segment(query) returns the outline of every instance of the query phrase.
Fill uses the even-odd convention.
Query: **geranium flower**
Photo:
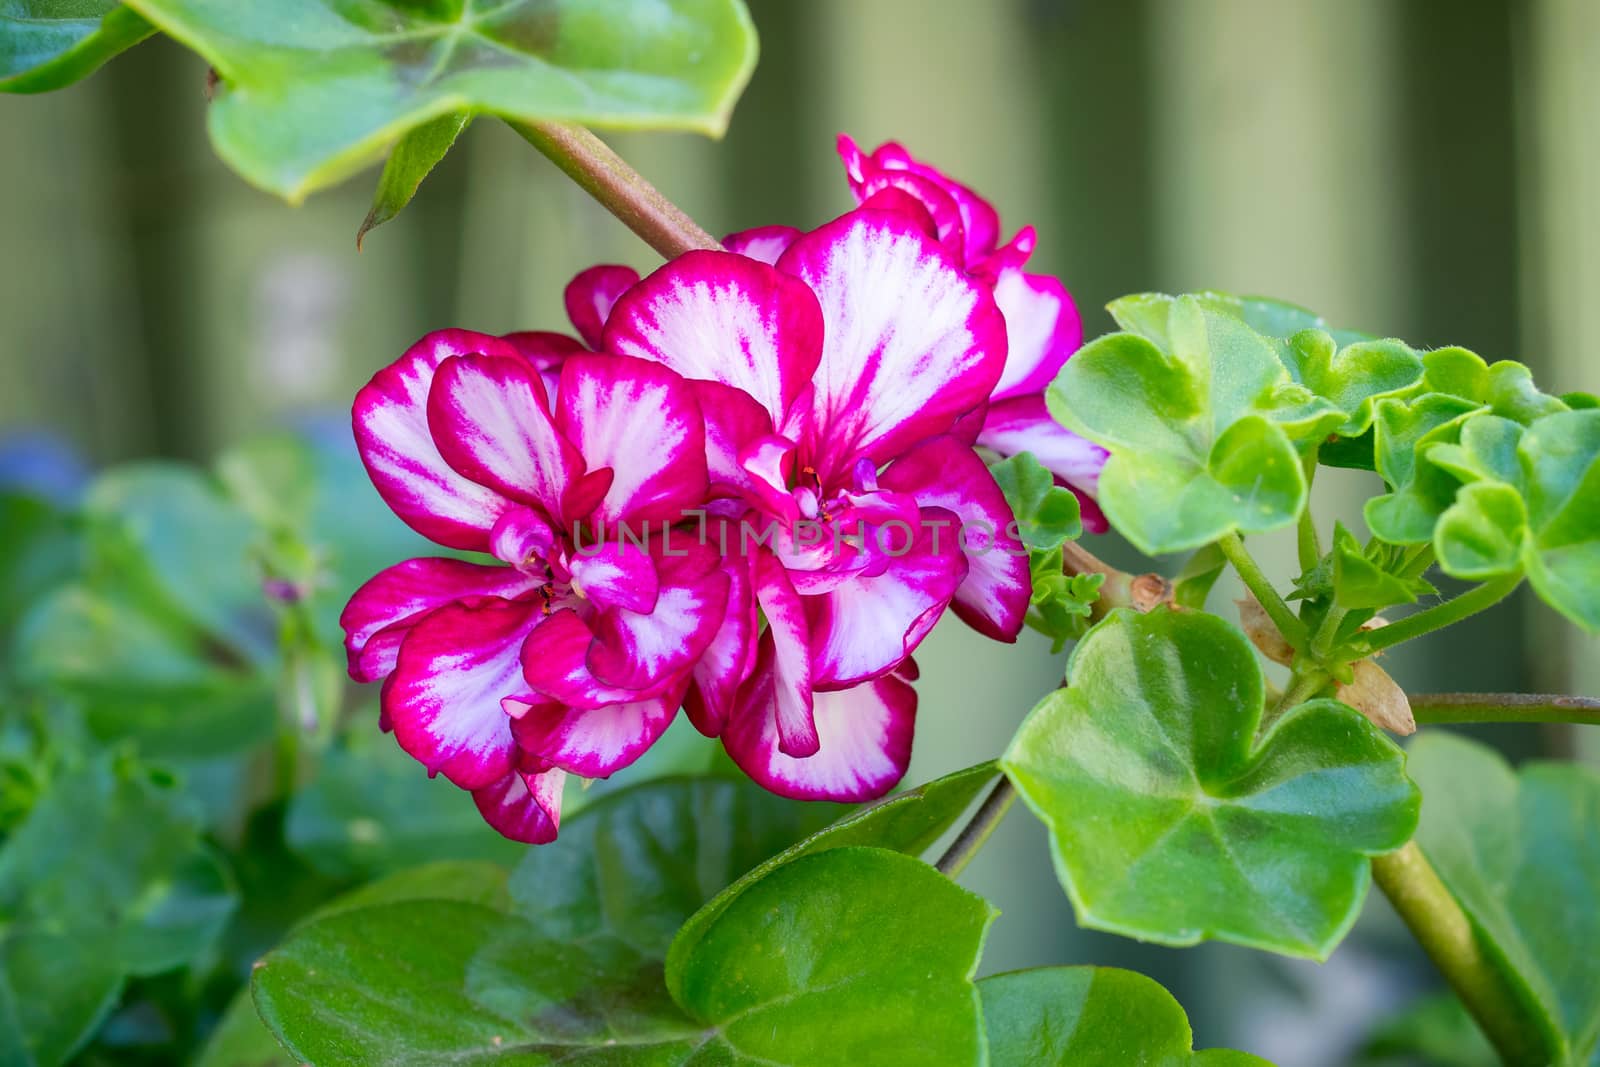
[[[497,337],[451,329],[426,336],[358,392],[354,407],[355,438],[373,483],[395,513],[420,533],[447,548],[490,554],[498,565],[443,558],[412,559],[383,571],[355,592],[342,616],[351,675],[362,682],[382,679],[382,718],[407,752],[473,795],[486,819],[507,836],[530,842],[550,841],[557,833],[562,782],[567,772],[601,778],[632,762],[662,734],[680,706],[694,670],[726,615],[729,582],[715,551],[687,536],[673,537],[667,527],[704,501],[707,491],[705,433],[692,391],[679,375],[655,362],[575,352],[563,355],[553,405],[540,372],[544,346],[525,335]],[[635,543],[615,535],[630,528],[651,535]]]
[[[999,214],[984,198],[940,171],[915,159],[900,145],[890,141],[865,155],[848,136],[840,135],[838,146],[849,183],[858,201],[907,212],[927,220],[948,252],[965,271],[989,285],[1007,323],[1009,357],[976,433],[976,442],[1006,457],[1027,450],[1080,497],[1086,526],[1099,533],[1108,527],[1093,498],[1108,453],[1057,424],[1048,414],[1043,393],[1069,357],[1082,343],[1082,324],[1071,295],[1058,279],[1022,269],[1036,246],[1033,227],[1025,227],[1002,246]],[[738,238],[739,244],[765,252],[777,246],[778,235],[769,229]]]
[[[739,543],[718,545],[752,590],[750,609],[741,612],[738,596],[691,696],[690,717],[707,735],[720,735],[733,759],[759,783],[788,796],[856,801],[885,793],[906,772],[915,708],[909,656],[948,606],[985,634],[1012,641],[1022,625],[1030,590],[1027,562],[1003,494],[957,427],[962,418],[984,404],[1005,372],[1006,328],[989,286],[971,278],[946,248],[913,217],[868,206],[805,235],[775,229],[733,239],[741,254],[700,250],[680,256],[624,293],[607,318],[602,345],[609,352],[657,361],[688,378],[705,418],[716,537],[737,536]],[[756,609],[768,624],[757,640]]]

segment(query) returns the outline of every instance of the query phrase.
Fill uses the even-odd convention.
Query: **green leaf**
[[[103,594],[74,583],[57,591],[38,603],[19,627],[17,642],[20,679],[28,685],[81,700],[89,732],[103,740],[135,739],[143,755],[166,759],[204,758],[246,751],[270,737],[276,720],[269,679],[217,661],[216,647],[188,628],[165,624],[116,595]]]
[[[1140,549],[1151,554],[1198,547],[1231,532],[1259,533],[1294,522],[1305,502],[1306,485],[1298,454],[1277,418],[1298,420],[1311,394],[1291,381],[1271,342],[1229,314],[1208,308],[1195,296],[1172,300],[1157,341],[1132,333],[1113,334],[1094,341],[1075,354],[1047,392],[1051,413],[1059,421],[1112,452],[1101,478],[1098,501],[1113,525]],[[1127,314],[1120,301],[1112,312]]]
[[[122,588],[138,588],[149,601],[159,601],[222,643],[237,656],[258,664],[270,663],[275,653],[275,634],[253,556],[259,533],[248,515],[224,496],[212,482],[192,468],[173,463],[144,463],[121,466],[97,478],[87,493],[83,510],[92,523],[92,563],[108,581]]]
[[[1600,776],[1591,769],[1571,764],[1533,763],[1516,772],[1491,749],[1446,733],[1429,733],[1412,745],[1412,770],[1428,799],[1416,839],[1466,913],[1486,948],[1525,1003],[1519,1006],[1540,1030],[1560,1067],[1584,1067],[1600,1048],[1600,957],[1593,949],[1600,940],[1600,913],[1593,905],[1600,888]]]
[[[0,652],[7,652],[12,631],[21,616],[51,588],[60,584],[78,571],[81,548],[77,530],[70,518],[42,499],[15,493],[0,493]]]
[[[1018,524],[1021,540],[1031,550],[1047,551],[1082,536],[1079,500],[1071,490],[1056,484],[1053,475],[1030,453],[1023,452],[992,465],[989,470],[1004,493]]]
[[[248,988],[244,987],[234,996],[195,1062],[194,1067],[299,1067],[299,1063],[286,1052],[261,1020],[257,1013]]]
[[[804,856],[839,847],[866,846],[889,849],[917,857],[965,812],[997,773],[997,765],[992,761],[964,769],[853,811],[757,865],[691,915],[674,937],[666,961],[666,981],[675,996],[682,997],[686,962],[711,925],[745,890],[775,869]]]
[[[353,6],[338,0],[278,0],[271,4],[242,4],[229,0],[132,0],[131,7],[211,63],[222,80],[209,112],[208,128],[217,153],[247,180],[292,202],[363,169],[414,128],[451,113],[488,113],[519,121],[561,120],[602,127],[684,129],[720,136],[755,62],[757,40],[741,0],[534,0],[368,0]]]
[[[179,808],[177,796],[134,768],[116,767],[104,758],[56,780],[0,852],[0,1016],[12,1014],[28,1055],[38,1062],[60,1062],[87,1039],[117,1000],[126,976],[154,974],[187,964],[210,951],[237,903],[227,876],[201,840],[197,823]]]
[[[1533,382],[1531,371],[1523,364],[1509,360],[1499,361],[1491,365],[1469,350],[1452,346],[1427,352],[1422,356],[1426,370],[1422,388],[1424,392],[1448,394],[1491,409],[1494,414],[1528,425],[1544,416],[1568,410],[1566,403],[1560,398],[1543,393]]]
[[[375,193],[372,207],[358,230],[356,241],[359,252],[365,233],[397,216],[409,203],[426,177],[448,152],[472,118],[469,112],[453,112],[429,121],[410,130],[396,145],[385,164]]]
[[[1105,581],[1105,575],[1098,573],[1066,574],[1064,568],[1063,550],[1059,547],[1045,552],[1035,551],[1030,553],[1030,573],[1032,585],[1030,610],[1025,620],[1030,627],[1052,639],[1052,653],[1059,652],[1069,640],[1077,640],[1088,629],[1093,606]]]
[[[1514,575],[1525,569],[1534,588],[1544,600],[1589,632],[1600,632],[1600,409],[1587,409],[1544,416],[1525,429],[1513,420],[1491,415],[1476,415],[1461,428],[1459,445],[1435,445],[1428,450],[1427,461],[1467,481],[1437,525],[1434,540],[1441,567],[1454,576],[1474,580]]]
[[[1211,590],[1227,566],[1227,559],[1216,544],[1210,544],[1192,554],[1174,581],[1173,598],[1177,605],[1196,610],[1203,610]]]
[[[686,1010],[717,1032],[711,1046],[723,1054],[713,1062],[853,1067],[880,1065],[977,1065],[985,1060],[979,998],[972,981],[986,930],[996,913],[988,904],[917,860],[881,849],[839,848],[795,860],[769,873],[728,906],[693,949],[683,969],[681,1002]]]
[[[88,76],[110,59],[153,34],[153,28],[131,10],[112,0],[13,0],[0,9],[0,92],[32,93],[58,89]]]
[[[1421,544],[1431,541],[1438,519],[1452,503],[1459,484],[1456,478],[1430,461],[1426,455],[1435,445],[1456,443],[1465,421],[1485,408],[1469,400],[1441,393],[1428,393],[1410,401],[1388,398],[1378,402],[1375,429],[1375,468],[1391,489],[1389,493],[1368,499],[1363,512],[1368,526],[1377,537],[1392,544]]]
[[[320,873],[339,879],[366,879],[412,866],[421,856],[437,860],[478,859],[512,864],[526,849],[484,830],[482,818],[460,791],[442,780],[426,777],[419,765],[389,738],[373,732],[364,742],[331,749],[322,756],[315,780],[294,794],[285,815],[284,834],[287,846]]]
[[[1419,797],[1404,773],[1404,755],[1357,712],[1332,700],[1317,700],[1289,710],[1258,739],[1265,688],[1258,661],[1243,633],[1214,615],[1166,611],[1140,614],[1120,609],[1089,632],[1069,660],[1070,687],[1049,696],[1030,713],[1001,763],[1023,798],[1051,830],[1055,867],[1081,925],[1179,946],[1211,937],[1292,955],[1326,958],[1357,916],[1371,878],[1368,857],[1402,846],[1415,826]]]
[[[1391,1065],[1394,1057],[1417,1057],[1433,1067],[1501,1067],[1502,1062],[1467,1011],[1453,994],[1443,993],[1421,998],[1395,1016],[1379,1024],[1363,1046],[1361,1064]]]
[[[1330,333],[1320,329],[1310,329],[1294,334],[1280,352],[1295,380],[1331,404],[1344,416],[1344,422],[1331,430],[1344,437],[1359,437],[1372,426],[1374,405],[1378,400],[1409,391],[1423,378],[1423,362],[1416,352],[1403,342],[1392,339],[1354,342],[1341,348]]]
[[[537,918],[449,900],[387,904],[346,911],[306,924],[263,960],[252,979],[261,1016],[302,1062],[506,1063],[753,1064],[978,1064],[983,1056],[977,997],[971,978],[992,909],[918,861],[882,850],[847,848],[801,858],[754,884],[717,919],[687,961],[684,1008],[669,999],[658,968],[640,967],[636,949],[613,936],[560,936]],[[609,898],[613,911],[631,904],[625,895]]]
[[[992,976],[979,982],[992,1067],[1126,1067],[1132,1063],[1173,1067],[1199,1062],[1211,1067],[1249,1067],[1267,1062],[1245,1053],[1216,1049],[1200,1055],[1192,1052],[1193,1035],[1185,1012],[1167,990],[1151,979],[1131,971],[1107,967],[1078,966],[1041,968]]]
[[[1392,572],[1386,565],[1386,546],[1375,541],[1363,547],[1342,523],[1336,523],[1329,573],[1330,587],[1335,604],[1349,611],[1378,610],[1394,605],[1414,603],[1421,596],[1437,592],[1430,584],[1420,578],[1404,578]]]

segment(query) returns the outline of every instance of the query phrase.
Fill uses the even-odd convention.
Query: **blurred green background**
[[[1344,326],[1527,361],[1552,392],[1600,385],[1588,344],[1600,323],[1600,3],[1566,0],[751,0],[764,56],[724,143],[666,135],[613,137],[617,149],[713,233],[773,222],[812,226],[852,206],[832,145],[841,130],[869,147],[890,137],[982,191],[999,206],[1008,231],[1031,222],[1040,232],[1034,268],[1060,274],[1078,298],[1090,336],[1110,327],[1102,304],[1125,291],[1211,287],[1294,299]],[[372,179],[356,180],[294,211],[243,184],[212,155],[204,136],[204,64],[159,39],[139,47],[81,85],[46,97],[0,99],[0,445],[9,448],[11,472],[49,468],[62,446],[93,466],[146,455],[202,459],[253,434],[324,412],[342,421],[354,389],[422,332],[450,324],[488,331],[565,327],[560,288],[575,271],[600,260],[651,268],[655,256],[502,125],[479,121],[427,182],[410,210],[354,248]],[[1124,963],[1163,979],[1189,1008],[1200,1045],[1235,1045],[1291,1066],[1345,1063],[1366,1022],[1404,1002],[1429,980],[1375,900],[1359,934],[1322,968],[1216,946],[1176,953],[1079,932],[1049,867],[1042,830],[1018,810],[965,880],[1004,909],[985,960],[988,971],[1056,961]],[[995,755],[1033,701],[1059,680],[1062,661],[1029,634],[1015,647],[996,646],[948,623],[925,646],[915,781]],[[1408,688],[1600,689],[1600,647],[1523,600],[1403,656],[1390,668]],[[1571,733],[1494,734],[1519,754],[1568,753],[1582,745]],[[1319,485],[1324,516],[1371,490],[1354,475]],[[1108,537],[1091,547],[1128,566],[1136,558]],[[1267,549],[1287,569],[1288,542]]]

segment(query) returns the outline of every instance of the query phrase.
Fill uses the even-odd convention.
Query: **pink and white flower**
[[[444,547],[488,554],[497,564],[441,558],[410,559],[378,574],[354,593],[341,618],[352,677],[382,682],[382,717],[407,753],[473,794],[486,819],[507,836],[536,843],[556,837],[564,774],[604,777],[632,762],[666,730],[726,614],[730,583],[715,552],[690,536],[673,537],[668,525],[702,504],[707,492],[705,432],[693,391],[680,375],[656,362],[558,349],[544,334],[497,337],[450,329],[426,336],[358,392],[354,407],[355,438],[373,483],[398,517]],[[612,535],[628,528],[658,532],[635,543]]]
[[[696,251],[681,256],[629,289],[615,304],[604,327],[605,350],[660,363],[687,378],[705,418],[707,459],[720,538],[732,531],[740,542],[719,544],[733,585],[749,585],[748,606],[741,591],[695,683],[690,716],[703,733],[720,736],[734,760],[756,780],[783,795],[853,801],[881,795],[901,778],[908,762],[916,696],[904,676],[911,653],[948,607],[990,637],[1014,641],[1028,607],[1028,564],[1003,495],[959,427],[986,403],[1006,371],[1006,326],[989,285],[971,277],[950,249],[908,214],[868,205],[805,235],[777,228],[739,235],[729,243],[737,252]]]
[[[987,283],[1006,319],[1009,357],[978,425],[972,429],[977,443],[1004,456],[1029,451],[1081,500],[1086,527],[1098,533],[1108,528],[1093,498],[1108,453],[1057,424],[1047,412],[1043,392],[1082,341],[1082,322],[1070,293],[1057,278],[1023,270],[1035,247],[1036,233],[1029,225],[1002,246],[999,215],[990,203],[969,188],[910,155],[901,145],[890,141],[864,154],[849,136],[840,135],[838,146],[850,186],[858,201],[901,211],[922,220],[968,274]]]

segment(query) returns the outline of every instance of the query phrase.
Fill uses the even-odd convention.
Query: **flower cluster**
[[[1103,454],[1047,420],[1041,391],[1081,339],[1076,312],[1060,282],[1021,271],[1034,242],[1031,229],[999,247],[997,216],[985,201],[889,144],[865,157],[846,139],[840,145],[859,208],[809,233],[776,226],[730,236],[723,251],[690,251],[642,280],[627,267],[595,266],[568,285],[567,308],[578,336],[529,332],[496,337],[456,330],[431,333],[371,380],[354,402],[355,439],[376,488],[398,516],[437,544],[495,559],[414,558],[380,573],[354,594],[343,615],[351,675],[382,683],[382,721],[408,753],[472,794],[486,819],[506,836],[535,843],[555,838],[565,774],[603,778],[639,758],[681,709],[758,783],[789,797],[856,801],[885,794],[908,767],[916,707],[914,650],[948,608],[984,635],[1014,641],[1030,602],[1028,563],[1009,507],[974,445],[1003,453],[1030,449],[1073,489],[1090,494]]]

